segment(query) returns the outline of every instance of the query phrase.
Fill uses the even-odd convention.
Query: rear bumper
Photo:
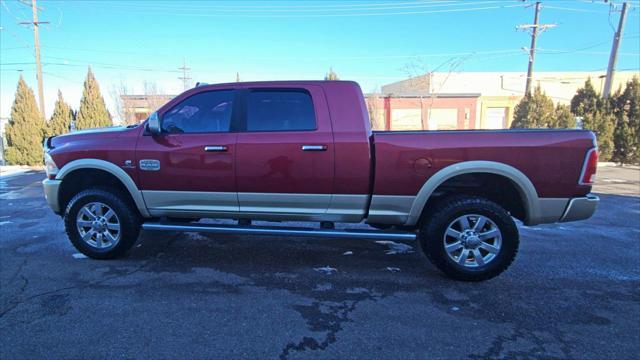
[[[567,222],[587,219],[593,215],[597,207],[599,200],[597,196],[588,193],[586,196],[573,198],[539,198],[537,202],[533,203],[525,223],[527,225],[534,225],[546,223]]]
[[[600,199],[596,196],[589,193],[586,197],[572,198],[569,202],[562,216],[558,221],[561,222],[565,222],[581,220],[587,219],[591,217],[595,212]]]
[[[50,207],[56,214],[60,214],[60,208],[58,198],[58,192],[60,185],[62,181],[58,180],[45,179],[42,183],[43,184],[44,194],[47,202]]]

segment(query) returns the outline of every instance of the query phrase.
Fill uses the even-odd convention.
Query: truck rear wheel
[[[485,198],[472,196],[465,197],[453,197],[443,200],[438,208],[428,215],[420,230],[419,239],[422,250],[432,263],[449,277],[464,281],[483,281],[497,276],[509,267],[517,254],[519,243],[519,236],[517,226],[507,211],[497,204]]]
[[[89,257],[97,259],[108,259],[117,257],[128,251],[137,240],[140,229],[139,215],[132,205],[125,201],[117,192],[113,192],[108,189],[89,189],[80,192],[71,199],[65,211],[64,221],[67,234],[71,242],[77,250]]]

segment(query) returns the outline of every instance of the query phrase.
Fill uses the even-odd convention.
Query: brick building
[[[480,94],[426,94],[422,95],[380,96],[369,94],[365,98],[374,130],[440,130],[477,129],[476,113]]]

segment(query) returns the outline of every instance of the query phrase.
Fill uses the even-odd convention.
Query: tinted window
[[[247,104],[247,118],[246,131],[280,131],[303,130],[314,130],[316,126],[315,114],[311,97],[309,93],[303,90],[298,91],[294,90],[254,90],[249,93]]]
[[[163,132],[172,133],[192,133],[215,132],[228,132],[230,128],[231,117],[233,105],[234,91],[230,90],[228,91],[215,91],[199,93],[184,100],[175,106],[163,116],[162,123],[162,128]]]

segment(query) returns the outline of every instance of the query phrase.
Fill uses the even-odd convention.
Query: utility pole
[[[603,97],[606,98],[610,97],[612,87],[619,46],[622,39],[623,32],[628,8],[628,3],[624,1],[617,30],[614,35],[612,47],[609,60],[608,65],[605,83],[603,93]]]
[[[184,57],[183,59],[183,63],[182,67],[177,68],[182,71],[182,77],[177,78],[183,81],[183,89],[186,90],[190,87],[189,83],[192,78],[188,76],[188,71],[192,70],[186,66],[186,61]]]
[[[37,7],[36,0],[31,0],[31,4],[33,17],[32,22],[21,22],[20,25],[33,25],[34,37],[34,42],[36,62],[36,66],[38,86],[39,108],[42,117],[45,118],[45,110],[43,90],[43,86],[42,71],[40,51],[39,34],[39,24],[48,24],[49,22],[44,22],[38,21],[38,12],[39,8]]]
[[[525,90],[525,95],[529,95],[531,93],[531,89],[533,80],[533,71],[535,59],[535,54],[537,38],[538,34],[549,28],[553,28],[556,27],[556,24],[547,24],[539,25],[539,14],[541,6],[541,2],[537,1],[535,4],[535,8],[534,23],[530,24],[515,26],[517,30],[531,30],[531,45],[529,49],[529,57],[527,74]]]

